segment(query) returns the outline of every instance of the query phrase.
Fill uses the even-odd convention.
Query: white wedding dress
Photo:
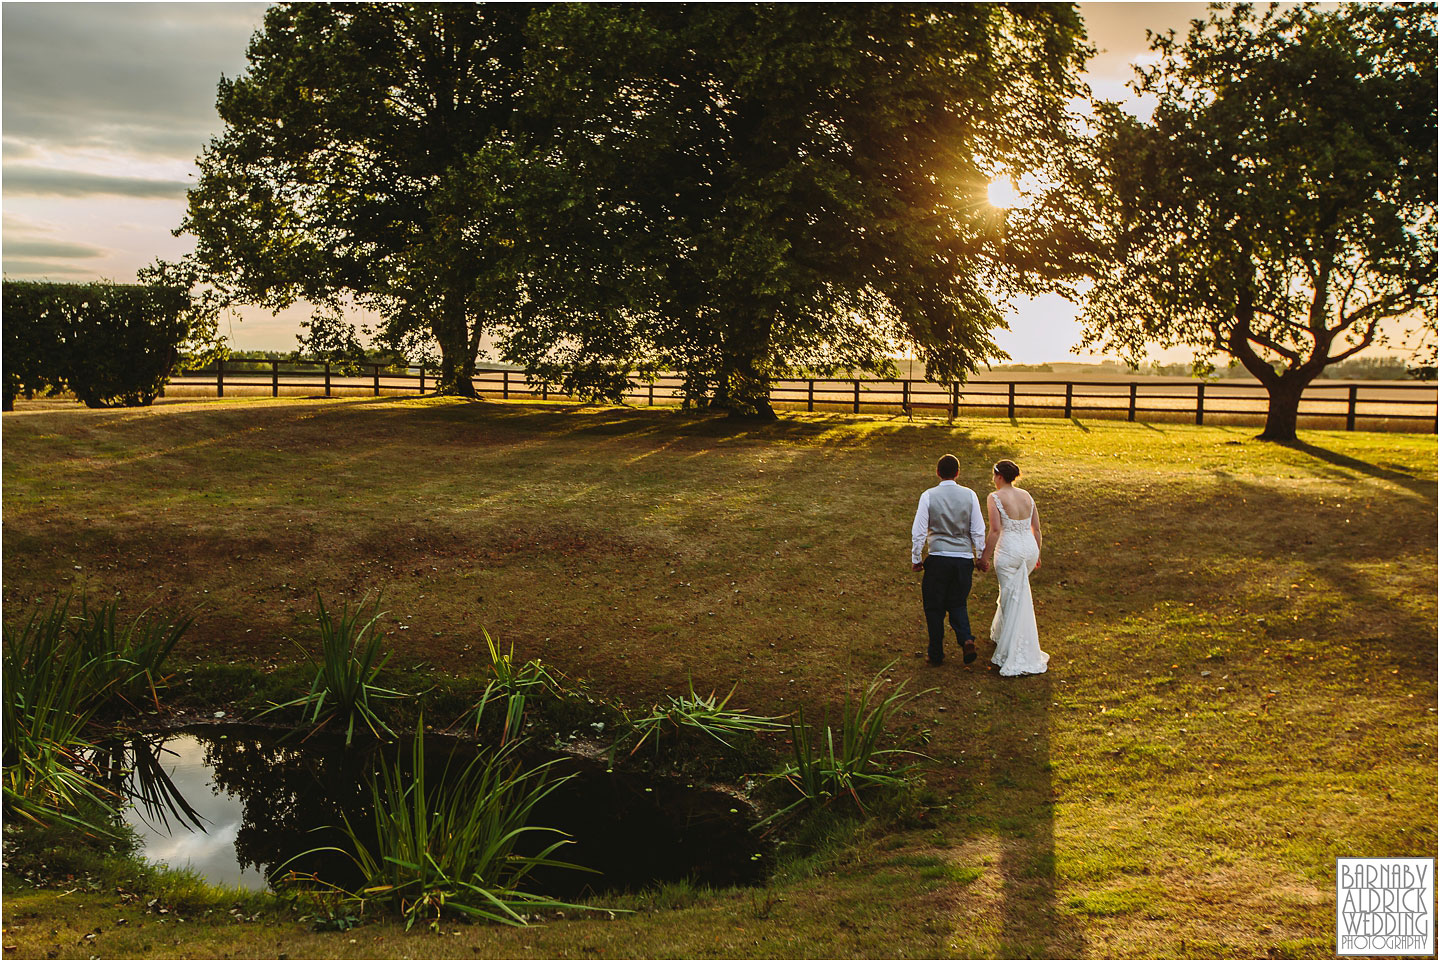
[[[993,557],[993,566],[999,586],[997,608],[991,627],[991,637],[996,647],[992,660],[999,667],[1001,676],[1011,676],[1044,673],[1047,669],[1049,656],[1040,649],[1029,578],[1039,558],[1040,549],[1031,529],[1031,518],[1013,519],[1008,517],[997,493],[991,493],[999,512],[1002,528]]]

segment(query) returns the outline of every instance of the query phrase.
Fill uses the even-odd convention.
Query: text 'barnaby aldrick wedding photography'
[[[1337,955],[1429,955],[1434,941],[1434,866],[1432,860],[1424,858],[1339,858],[1337,864]]]

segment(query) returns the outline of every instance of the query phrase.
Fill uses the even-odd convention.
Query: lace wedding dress
[[[1010,519],[997,493],[991,493],[1001,518],[1002,528],[993,557],[993,566],[999,586],[997,608],[991,627],[991,637],[996,646],[992,661],[1000,667],[1000,675],[1007,676],[1044,673],[1047,669],[1049,656],[1040,649],[1028,575],[1038,561],[1040,550],[1031,529],[1031,518]]]

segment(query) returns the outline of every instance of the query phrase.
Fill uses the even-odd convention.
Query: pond
[[[382,763],[394,762],[397,746],[346,747],[339,739],[300,736],[245,726],[209,726],[168,733],[137,736],[106,746],[97,757],[130,799],[123,817],[141,838],[141,855],[150,861],[192,869],[212,883],[262,890],[283,866],[350,888],[359,882],[350,858],[336,853],[297,855],[324,846],[346,847],[346,838],[337,828],[345,818],[355,827],[371,826],[369,781]],[[556,856],[594,870],[596,874],[557,870],[534,877],[533,889],[555,897],[574,898],[593,892],[636,890],[662,882],[686,879],[717,886],[759,883],[771,866],[770,846],[749,829],[758,816],[751,804],[737,793],[680,779],[608,771],[604,762],[558,753],[531,753],[527,765],[557,759],[554,771],[570,777],[534,810],[531,822],[566,832],[574,841]],[[472,745],[438,736],[427,738],[427,769],[443,767],[445,754],[454,754],[456,771],[478,750]]]

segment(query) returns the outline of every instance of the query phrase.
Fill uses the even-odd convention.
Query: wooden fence
[[[1173,380],[973,380],[963,385],[945,386],[915,379],[793,378],[775,380],[770,399],[777,408],[819,411],[930,413],[955,418],[963,411],[1007,416],[1088,416],[1148,421],[1263,423],[1268,398],[1262,386],[1252,382]],[[170,393],[198,391],[219,396],[265,393],[275,397],[320,392],[329,395],[424,393],[435,388],[435,372],[422,367],[403,368],[374,364],[351,365],[343,374],[328,362],[232,360],[177,373],[170,383]],[[1440,411],[1435,384],[1369,382],[1351,383],[1321,380],[1311,384],[1301,401],[1301,423],[1355,430],[1358,423],[1375,428],[1435,432]],[[518,370],[482,370],[473,378],[477,392],[488,396],[547,400],[570,397],[546,384],[530,381]],[[630,404],[681,404],[684,390],[678,377],[662,377],[653,382],[632,382],[624,397]]]

